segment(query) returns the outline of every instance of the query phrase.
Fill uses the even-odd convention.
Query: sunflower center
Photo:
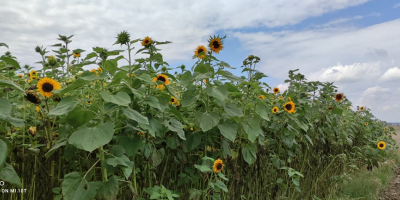
[[[218,163],[216,166],[217,171],[218,170],[221,170],[223,166],[222,163]]]
[[[53,85],[49,83],[44,83],[42,87],[43,91],[47,92],[51,92],[53,89]]]
[[[171,102],[175,102],[175,99],[173,98],[171,98]]]
[[[285,107],[287,110],[291,110],[292,109],[292,105],[290,104],[286,104]]]
[[[165,77],[161,76],[160,76],[156,79],[159,80],[165,83],[166,81]]]
[[[213,47],[217,49],[218,47],[219,49],[220,45],[218,41],[213,41],[212,46],[213,44]]]
[[[378,145],[381,147],[385,146],[381,143],[381,144]]]
[[[277,89],[273,89],[275,90],[273,91],[277,93],[279,91]]]
[[[274,112],[277,112],[276,108],[275,107]]]
[[[339,100],[342,99],[342,95],[340,94],[338,94],[336,98]]]
[[[205,51],[203,49],[199,49],[198,52],[199,55],[201,53]]]
[[[149,40],[145,40],[145,44],[148,44],[150,41]]]

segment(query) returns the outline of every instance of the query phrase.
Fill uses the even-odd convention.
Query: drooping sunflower
[[[280,92],[280,89],[278,87],[274,87],[276,88],[273,88],[273,92],[276,94]]]
[[[209,48],[210,48],[212,52],[214,52],[218,54],[220,50],[221,51],[223,48],[223,44],[220,37],[215,37],[217,38],[213,37],[215,38],[210,38],[209,43]]]
[[[175,97],[171,97],[171,99],[169,103],[173,105],[176,104],[177,107],[178,105],[179,107],[180,103]]]
[[[25,93],[25,98],[32,103],[36,104],[40,104],[41,102],[41,100],[38,94],[33,90],[27,90]]]
[[[265,96],[264,95],[261,95],[257,97],[261,99],[264,100],[265,100]]]
[[[61,87],[60,83],[53,79],[45,77],[46,78],[41,79],[38,83],[37,87],[39,92],[44,96],[48,98],[52,96],[53,95],[52,91],[57,89],[61,89]]]
[[[163,84],[161,85],[156,86],[156,88],[162,90],[164,87],[164,84],[166,84],[165,85],[169,85],[170,84],[170,80],[169,79],[166,75],[160,74],[158,74],[156,78],[155,76],[153,79],[153,82],[161,81],[162,82],[165,83]]]
[[[222,161],[221,159],[217,159],[214,163],[213,167],[213,171],[216,173],[220,173],[222,170],[224,166]]]
[[[207,55],[207,51],[206,47],[205,47],[201,45],[200,47],[199,45],[195,52],[195,56],[201,59],[205,58],[206,53]]]
[[[29,73],[29,77],[32,81],[32,79],[36,79],[37,77],[37,72],[35,70],[31,70]]]
[[[287,111],[289,113],[293,113],[297,112],[295,110],[295,104],[291,101],[287,102],[284,106],[285,111]]]
[[[386,147],[386,143],[382,141],[380,141],[379,143],[378,141],[377,147],[381,150],[385,149]]]
[[[360,109],[360,111],[363,111],[364,110],[364,106],[361,106]]]
[[[329,106],[328,109],[328,110],[332,110],[333,108],[333,106]]]
[[[22,78],[23,78],[23,75],[22,74],[18,74],[19,77]]]
[[[142,46],[147,46],[151,44],[152,41],[147,35],[144,40],[143,38],[141,45],[142,43]]]
[[[73,52],[73,56],[76,58],[79,58],[80,57],[80,53],[76,52]]]
[[[275,106],[272,110],[273,113],[275,114],[279,112],[279,108]]]
[[[342,93],[337,93],[339,94],[335,94],[334,99],[335,97],[335,100],[339,102],[343,100],[344,98],[344,94]]]

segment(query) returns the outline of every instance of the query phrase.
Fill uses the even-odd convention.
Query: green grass
[[[339,185],[339,190],[336,197],[331,198],[335,200],[341,199],[354,200],[375,200],[384,187],[395,177],[395,170],[399,164],[400,152],[396,152],[398,153],[393,153],[392,159],[396,159],[396,164],[392,160],[388,160],[380,164],[380,168],[375,168],[374,167],[372,171],[368,171],[365,167],[361,169],[351,176],[351,180],[346,184]]]

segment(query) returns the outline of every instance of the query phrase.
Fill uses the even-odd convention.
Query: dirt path
[[[386,190],[381,193],[379,200],[400,200],[400,169],[399,167],[396,171],[396,176],[392,182],[386,187]],[[400,147],[400,126],[395,126],[397,127],[394,127],[397,133],[397,135],[393,137],[397,142],[399,145]],[[397,163],[399,162],[398,160]]]

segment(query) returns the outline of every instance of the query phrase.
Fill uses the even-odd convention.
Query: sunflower
[[[193,127],[190,127],[190,130],[193,131]]]
[[[328,109],[328,110],[332,110],[333,108],[333,106],[329,106]]]
[[[221,38],[219,37],[215,38],[211,38],[211,40],[209,40],[209,46],[211,50],[212,51],[218,54],[220,50],[224,49],[223,48],[223,45],[221,41]]]
[[[281,100],[284,98],[281,96],[277,97]]]
[[[53,79],[46,77],[39,81],[37,87],[39,91],[43,96],[47,97],[47,98],[52,96],[53,95],[52,91],[57,89],[61,89],[61,87],[60,83]]]
[[[385,131],[385,128],[383,128],[383,131]]]
[[[275,106],[272,110],[272,111],[275,115],[277,112],[278,114],[279,108]]]
[[[29,77],[32,81],[32,79],[36,79],[37,77],[37,72],[35,70],[31,70],[29,73]]]
[[[287,102],[284,106],[285,111],[287,111],[289,113],[293,113],[297,112],[295,110],[295,104],[291,101],[289,102]]]
[[[385,149],[386,147],[386,143],[382,141],[380,141],[379,143],[378,141],[377,147],[381,150]]]
[[[278,87],[274,87],[276,88],[273,88],[273,92],[276,94],[280,92],[280,89]]]
[[[368,126],[368,122],[367,123],[366,121],[365,126]]]
[[[38,106],[36,106],[36,110],[39,114],[40,110],[40,107]]]
[[[73,56],[76,58],[79,58],[80,57],[80,53],[76,52],[73,52]]]
[[[360,111],[363,111],[364,110],[364,106],[361,106],[360,109]]]
[[[222,160],[218,159],[214,162],[213,168],[214,172],[219,173],[222,171],[224,165],[223,164]]]
[[[19,77],[22,78],[23,78],[23,75],[22,74],[18,74]]]
[[[53,138],[58,138],[59,134],[58,133],[54,133],[53,136]]]
[[[206,47],[202,46],[198,46],[198,47],[195,52],[195,56],[201,59],[205,58],[206,53],[207,55],[207,51]]]
[[[342,93],[337,93],[339,94],[335,94],[334,99],[335,97],[335,100],[339,102],[343,100],[344,96],[344,94]]]
[[[144,40],[143,39],[141,44],[143,45],[141,46],[147,46],[151,44],[152,41],[147,35]]]
[[[173,105],[176,104],[177,107],[178,105],[179,107],[180,103],[175,97],[171,97],[171,99],[169,103]]]
[[[261,99],[264,100],[265,98],[265,96],[264,95],[261,95],[257,97]]]
[[[99,68],[98,66],[97,71],[100,71],[101,74],[103,72],[100,66]]]
[[[162,81],[165,85],[169,85],[170,83],[170,81],[167,76],[162,74],[158,74],[156,78],[155,76],[153,79],[153,82]],[[164,87],[164,85],[160,85],[156,86],[157,89],[161,89],[161,91]]]
[[[32,103],[36,104],[40,104],[41,102],[41,100],[38,94],[33,90],[28,90],[24,93],[26,93],[25,96],[26,99]]]
[[[28,130],[28,132],[32,134],[34,137],[37,133],[36,127],[31,126]]]
[[[208,82],[207,79],[204,79],[203,82],[206,83]]]

